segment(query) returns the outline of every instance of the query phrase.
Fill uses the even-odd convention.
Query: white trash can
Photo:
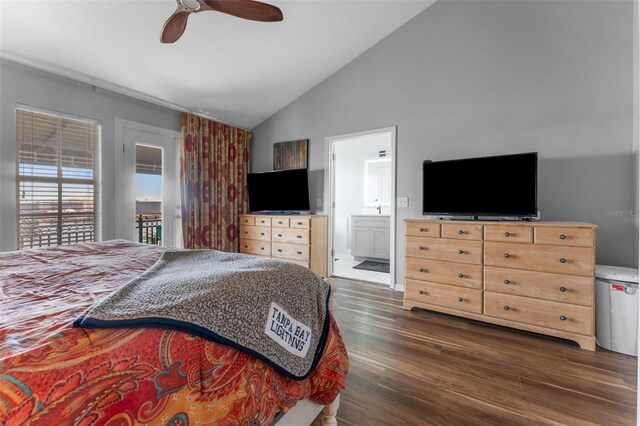
[[[630,268],[596,265],[596,336],[597,344],[606,349],[625,354],[637,356],[638,306],[638,270]]]

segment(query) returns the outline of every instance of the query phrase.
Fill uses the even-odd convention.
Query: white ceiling
[[[429,6],[435,0],[363,0],[353,1],[275,0],[270,2],[283,10],[284,21],[279,23],[252,22],[213,12],[205,12],[190,16],[186,32],[174,45],[159,43],[160,28],[176,7],[175,0],[131,1],[83,0],[13,1],[2,0],[0,4],[0,53],[8,58],[58,70],[63,70],[149,95],[195,112],[207,113],[215,118],[251,129],[329,76]]]

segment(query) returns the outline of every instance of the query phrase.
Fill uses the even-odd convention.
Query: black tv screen
[[[307,169],[293,169],[289,170],[255,173],[251,173],[247,174],[248,197],[249,203],[249,210],[253,212],[265,211],[284,212],[309,211],[310,207]]]
[[[500,216],[516,216],[529,217],[537,215],[537,153],[525,153],[509,155],[441,161],[424,161],[423,166],[423,214],[428,215]]]

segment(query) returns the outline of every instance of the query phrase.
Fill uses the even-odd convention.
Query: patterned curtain
[[[230,252],[238,252],[239,222],[239,214],[247,212],[246,174],[248,170],[250,132],[196,116],[188,113],[182,113],[181,162],[181,184],[182,216],[184,247],[190,249],[208,248]]]

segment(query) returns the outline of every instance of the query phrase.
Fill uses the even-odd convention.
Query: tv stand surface
[[[456,221],[479,222],[509,222],[513,223],[518,222],[534,222],[539,221],[533,217],[519,217],[497,216],[493,217],[489,216],[480,216],[475,215],[471,216],[459,216],[441,217],[437,220],[446,221]]]
[[[310,211],[265,211],[261,212],[252,212],[248,214],[257,215],[281,216],[307,215],[311,215]]]
[[[476,216],[451,216],[453,217],[446,218],[442,218],[439,220],[463,221],[478,221],[480,217]]]

